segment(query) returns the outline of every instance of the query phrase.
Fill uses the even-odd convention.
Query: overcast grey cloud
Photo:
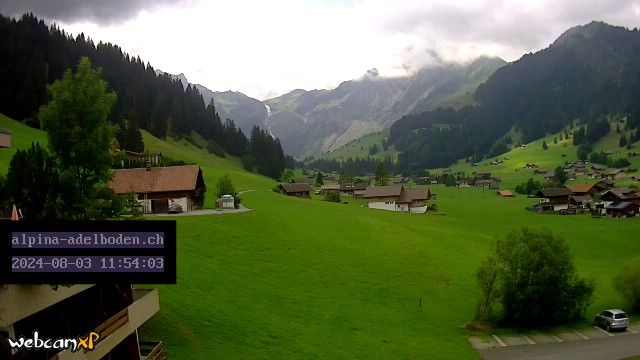
[[[508,61],[515,61],[524,54],[545,48],[569,28],[596,20],[631,28],[640,27],[640,0],[610,0],[588,1],[562,0],[275,0],[104,0],[0,0],[0,13],[18,15],[23,12],[32,12],[38,16],[57,23],[71,34],[84,33],[95,41],[108,41],[119,45],[129,53],[151,63],[155,67],[171,73],[184,73],[190,81],[202,84],[214,90],[237,90],[258,98],[263,99],[295,89],[331,88],[348,79],[360,78],[370,69],[376,69],[376,76],[385,77],[407,75],[425,66],[447,62],[468,62],[481,55],[498,56]]]
[[[32,12],[37,16],[51,20],[55,20],[68,23],[79,21],[89,21],[104,25],[108,24],[121,23],[134,17],[142,10],[151,11],[159,7],[166,6],[174,6],[185,5],[189,0],[0,0],[0,12],[12,16],[19,16],[24,13]]]

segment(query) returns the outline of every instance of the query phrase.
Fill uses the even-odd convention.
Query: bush
[[[569,249],[565,241],[548,231],[523,228],[511,232],[505,238],[497,240],[494,254],[485,260],[476,273],[476,278],[481,290],[481,297],[478,303],[476,318],[482,320],[494,320],[513,326],[552,325],[558,324],[582,317],[590,303],[594,288],[593,282],[577,277]],[[500,306],[500,312],[493,311],[496,305]]]
[[[622,271],[614,278],[614,288],[627,300],[632,311],[640,311],[640,257],[632,263],[624,267]]]
[[[325,195],[325,201],[327,201],[339,203],[341,202],[340,198],[340,194],[337,192],[327,192]]]

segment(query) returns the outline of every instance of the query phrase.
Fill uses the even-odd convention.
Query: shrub
[[[582,317],[590,303],[594,288],[593,282],[578,277],[566,242],[548,231],[523,228],[511,232],[505,238],[497,240],[494,254],[485,260],[476,273],[476,278],[481,290],[481,296],[478,303],[476,318],[483,320],[493,320],[516,326],[547,325],[557,324]],[[502,312],[493,311],[497,304]]]
[[[337,192],[327,192],[325,195],[325,201],[327,201],[339,203],[341,202],[340,198],[340,194]]]

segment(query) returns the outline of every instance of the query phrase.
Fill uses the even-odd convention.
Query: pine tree
[[[543,140],[542,146],[543,150],[548,150],[548,146],[545,140]]]

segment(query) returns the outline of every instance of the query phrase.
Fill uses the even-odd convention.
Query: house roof
[[[367,187],[364,194],[363,198],[385,197],[400,196],[402,191],[403,187],[402,185],[393,185],[387,186]]]
[[[332,184],[325,184],[321,186],[321,190],[336,190],[336,191],[340,189],[340,184],[334,183],[330,183]]]
[[[593,201],[593,198],[589,195],[573,195],[569,197],[572,200],[577,203],[580,203]]]
[[[396,203],[410,203],[413,201],[424,200],[428,200],[429,198],[428,192],[426,190],[414,188],[404,188],[401,193]]]
[[[201,176],[201,171],[199,165],[186,165],[182,166],[153,167],[148,170],[144,168],[120,169],[115,170],[115,175],[108,185],[117,194],[124,194],[132,191],[136,193],[150,193],[180,191],[188,191],[195,190],[199,176]]]
[[[496,193],[503,197],[512,197],[514,196],[512,192],[508,190],[501,190]]]
[[[312,189],[309,185],[310,184],[302,183],[284,183],[279,186],[287,193],[309,192],[313,190]]]
[[[606,205],[606,209],[621,210],[622,210],[632,205],[636,205],[634,203],[630,202],[626,202],[622,201],[624,202],[614,202],[607,206]]]
[[[11,134],[13,133],[8,129],[4,128],[0,128],[0,133]]]
[[[606,191],[601,195],[603,196],[608,193],[612,194],[616,197],[620,199],[633,199],[638,197],[637,191],[633,189],[627,188],[614,188]]]
[[[614,169],[606,173],[606,175],[615,175],[623,172],[625,170],[621,169]]]
[[[563,188],[545,188],[538,191],[537,196],[540,197],[552,197],[567,196],[572,195],[572,191],[565,187],[561,187]]]
[[[573,193],[586,193],[590,191],[593,187],[593,185],[591,184],[576,184],[567,186]]]
[[[555,177],[555,172],[551,171],[549,172],[547,172],[543,175],[545,178],[550,177]]]

